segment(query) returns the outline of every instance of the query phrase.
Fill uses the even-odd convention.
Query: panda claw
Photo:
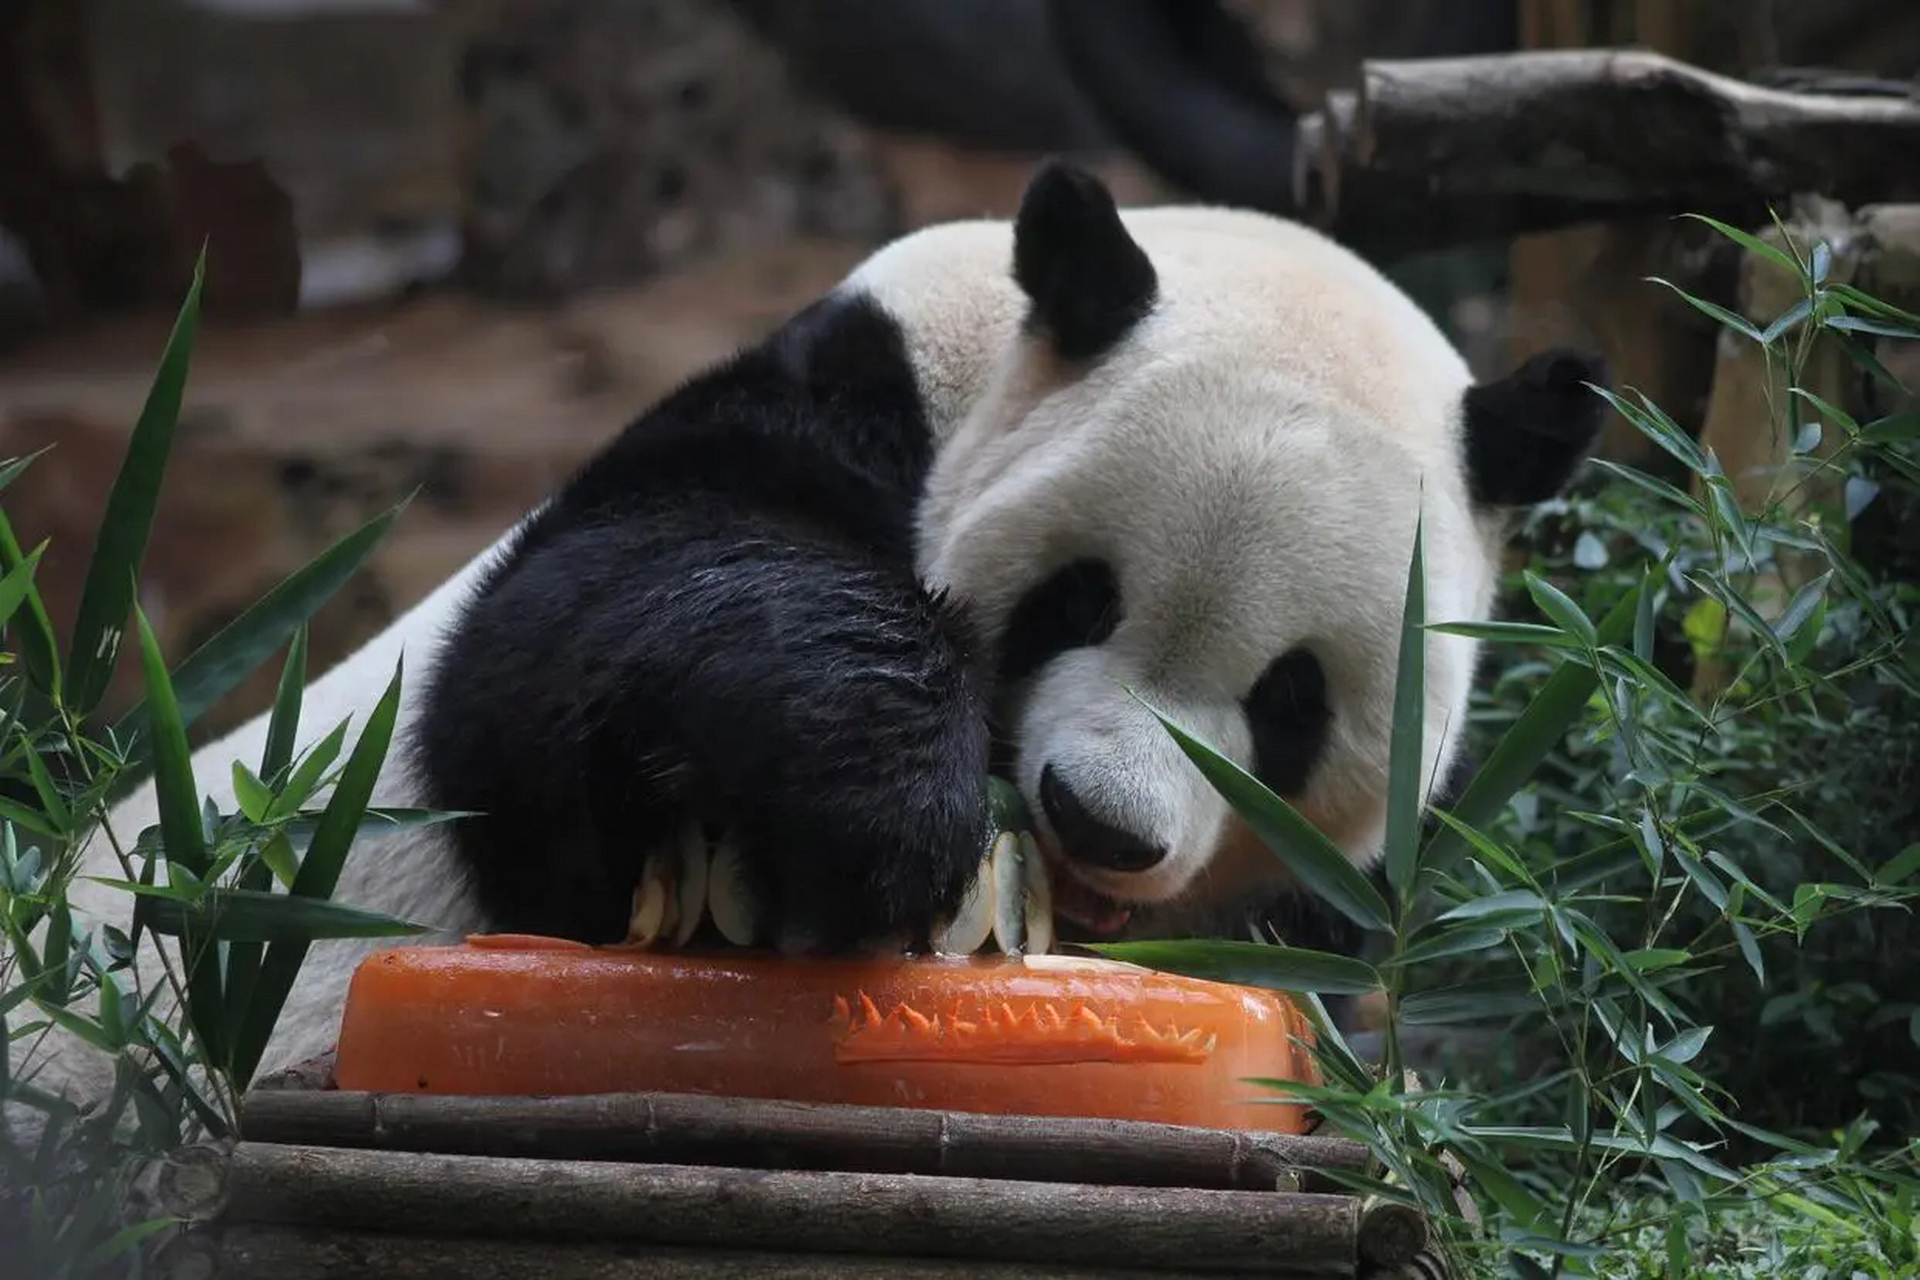
[[[981,863],[972,885],[952,919],[935,932],[931,940],[933,952],[940,955],[970,955],[980,950],[992,934],[995,922],[996,880],[992,859],[990,854]]]
[[[752,947],[757,929],[757,912],[743,878],[740,852],[728,836],[723,835],[712,850],[708,873],[707,898],[709,912],[717,929],[728,942],[741,947]]]
[[[650,854],[645,862],[640,880],[634,891],[626,941],[629,945],[650,949],[674,930],[677,905],[671,853],[661,848]]]
[[[672,943],[677,948],[685,947],[706,917],[708,904],[710,855],[705,833],[700,823],[690,820],[682,825],[678,838],[679,874],[677,901],[677,921],[672,933]]]

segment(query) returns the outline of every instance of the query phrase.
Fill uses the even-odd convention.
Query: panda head
[[[1423,528],[1429,620],[1484,619],[1492,606],[1506,511],[1558,492],[1584,457],[1602,421],[1597,359],[1549,352],[1497,382],[1478,383],[1426,314],[1370,267],[1315,232],[1265,215],[1197,207],[1119,211],[1096,178],[1056,163],[1033,179],[1011,229],[1011,282],[1001,276],[1003,325],[968,315],[991,347],[940,442],[921,512],[919,559],[928,582],[967,602],[983,629],[1000,678],[998,718],[1056,878],[1056,911],[1093,934],[1152,931],[1284,884],[1278,862],[1246,831],[1154,716],[1158,711],[1256,774],[1362,865],[1376,858],[1382,837],[1397,647],[1416,518]],[[1478,655],[1468,639],[1428,636],[1425,760],[1427,783],[1449,767]]]

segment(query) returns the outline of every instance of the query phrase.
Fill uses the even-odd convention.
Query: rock
[[[328,0],[95,0],[88,38],[106,172],[163,162],[184,142],[204,158],[176,178],[189,192],[187,218],[211,231],[210,267],[257,275],[261,192],[270,184],[289,205],[286,252],[318,263],[305,295],[296,264],[292,302],[358,300],[342,286],[343,258],[372,259],[380,267],[369,287],[361,266],[358,298],[385,294],[417,277],[443,274],[449,262],[440,241],[457,223],[461,206],[463,121],[455,92],[455,67],[461,41],[492,0],[449,0],[431,5],[359,0],[346,5]],[[286,290],[284,262],[275,258],[276,298]],[[238,286],[208,289],[209,307]],[[177,290],[161,286],[152,296],[177,297]]]
[[[503,0],[467,45],[459,79],[473,134],[466,198],[464,278],[489,291],[511,296],[555,296],[608,282],[632,281],[697,259],[798,234],[877,242],[899,229],[898,217],[864,129],[795,86],[784,61],[727,5],[707,0]]]

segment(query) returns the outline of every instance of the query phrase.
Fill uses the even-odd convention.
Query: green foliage
[[[1471,625],[1424,618],[1420,539],[1412,546],[1405,628],[1475,636],[1503,650],[1505,671],[1476,698],[1467,737],[1483,764],[1459,799],[1422,830],[1411,820],[1421,771],[1421,646],[1403,643],[1392,747],[1385,868],[1391,901],[1333,863],[1328,846],[1286,802],[1171,723],[1180,746],[1292,874],[1374,935],[1371,965],[1275,945],[1184,942],[1102,948],[1153,967],[1300,991],[1317,1025],[1322,1085],[1268,1081],[1374,1151],[1379,1173],[1348,1183],[1419,1207],[1438,1225],[1462,1275],[1916,1274],[1920,1148],[1865,1151],[1876,1111],[1894,1133],[1912,1132],[1919,1096],[1920,994],[1912,977],[1910,904],[1920,893],[1920,655],[1913,640],[1918,414],[1896,411],[1862,423],[1800,383],[1819,343],[1840,348],[1884,391],[1898,391],[1875,345],[1920,339],[1920,319],[1829,278],[1831,254],[1716,227],[1801,283],[1800,301],[1765,327],[1682,293],[1687,301],[1765,354],[1776,421],[1792,457],[1759,498],[1654,403],[1596,387],[1664,458],[1664,470],[1601,464],[1603,482],[1540,509],[1520,532],[1531,562],[1510,584],[1503,622]],[[1482,1063],[1420,1088],[1402,1068],[1409,1027],[1487,1026],[1532,1066],[1524,1078]],[[1382,1061],[1362,1059],[1328,1022],[1316,993],[1368,993],[1385,1008]],[[1854,546],[1874,506],[1895,529],[1878,561],[1858,557]],[[1460,1213],[1444,1151],[1465,1168],[1480,1221]]]
[[[35,582],[44,545],[24,555],[3,513],[0,519],[0,932],[0,1096],[11,1120],[35,1111],[43,1123],[30,1144],[10,1125],[0,1143],[0,1236],[9,1240],[9,1274],[89,1277],[132,1273],[142,1245],[172,1224],[130,1216],[127,1190],[141,1163],[201,1134],[226,1135],[308,948],[318,938],[403,936],[419,926],[330,900],[355,835],[370,826],[420,825],[449,815],[369,808],[371,786],[391,741],[400,673],[339,768],[348,724],[298,751],[309,618],[363,563],[399,512],[390,511],[326,550],[170,670],[135,590],[183,401],[202,280],[198,268],[108,500],[66,656]],[[288,652],[263,761],[231,763],[239,811],[223,812],[203,795],[188,744],[187,727],[283,646]],[[109,1096],[85,1106],[42,1089],[35,1082],[56,1028],[106,1054],[115,1081]],[[119,873],[85,878],[125,895],[131,927],[76,918],[68,899],[89,853],[108,856]],[[110,726],[98,714],[125,634],[137,636],[145,700]],[[144,832],[116,831],[108,820],[109,801],[152,770],[160,821]],[[0,488],[31,481],[31,457],[0,464]]]

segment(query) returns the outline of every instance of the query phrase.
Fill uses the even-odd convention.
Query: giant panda
[[[1121,210],[1086,171],[1055,161],[1036,171],[1013,219],[939,224],[882,247],[827,296],[658,402],[495,545],[307,690],[303,736],[365,716],[405,657],[400,725],[373,803],[475,812],[457,823],[361,839],[336,896],[432,925],[431,941],[477,930],[534,931],[605,943],[621,937],[641,860],[689,816],[728,826],[766,945],[803,953],[915,944],[959,905],[981,863],[988,764],[997,744],[1035,819],[1059,915],[1090,938],[1188,934],[1287,887],[1280,864],[1243,827],[1147,709],[1159,710],[1285,795],[1359,865],[1379,857],[1401,606],[1417,520],[1424,532],[1428,616],[1463,621],[1489,615],[1509,514],[1564,487],[1601,425],[1599,356],[1549,350],[1496,380],[1478,381],[1430,318],[1372,267],[1311,229],[1266,215],[1208,206]],[[310,1057],[332,1043],[350,973],[371,944],[334,941],[313,947],[262,1069]],[[1427,642],[1425,774],[1429,784],[1454,760],[1477,655],[1472,640],[1433,632]],[[196,753],[196,777],[227,807],[230,761],[260,756],[265,715]],[[157,821],[150,788],[111,815],[125,834]],[[123,914],[124,897],[79,880],[77,906]],[[99,1071],[64,1049],[47,1084]]]

